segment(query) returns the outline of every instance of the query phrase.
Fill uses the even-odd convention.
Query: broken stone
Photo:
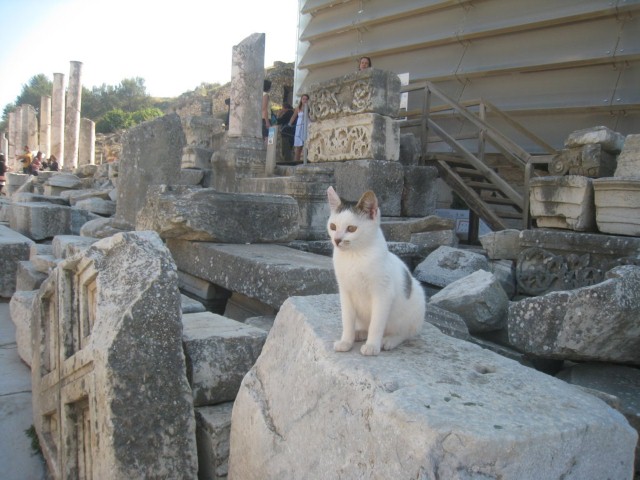
[[[34,308],[37,304],[36,302],[37,290],[26,290],[22,291],[17,291],[13,294],[9,303],[10,312],[10,316],[15,328],[15,336],[18,354],[24,363],[30,366],[32,365],[32,353],[33,355],[31,340],[31,322],[34,314],[33,312]]]
[[[426,324],[421,335],[374,359],[360,355],[358,347],[347,353],[336,353],[332,347],[341,330],[339,295],[291,298],[283,305],[256,364],[245,377],[235,401],[232,415],[229,477],[246,480],[282,477],[282,471],[289,478],[307,478],[310,466],[327,478],[460,478],[461,472],[468,472],[468,478],[531,478],[560,478],[580,480],[587,478],[631,478],[636,434],[622,415],[596,398],[550,376],[531,369],[472,344],[443,335],[434,327]]]
[[[487,258],[481,254],[461,249],[445,246],[441,246],[434,251],[417,266],[414,272],[415,277],[419,280],[439,287],[443,287],[478,270],[489,270],[489,266]]]
[[[542,358],[581,361],[596,361],[640,365],[640,326],[637,320],[637,314],[640,309],[640,267],[632,265],[617,266],[607,273],[602,283],[569,291],[552,292],[540,297],[530,298],[511,303],[509,307],[508,324],[509,339],[512,345],[528,353]]]
[[[298,232],[298,205],[292,197],[281,195],[218,192],[213,189],[204,189],[197,187],[171,187],[163,185],[149,187],[145,205],[138,214],[136,226],[137,230],[155,230],[163,239],[178,238],[185,240],[210,241],[224,243],[255,243],[282,242],[295,239]]]
[[[16,289],[16,274],[19,261],[25,261],[29,260],[31,252],[31,248],[34,242],[25,236],[3,225],[0,225],[0,262],[0,296],[8,298],[12,296]]]
[[[123,228],[123,223],[113,218],[99,218],[85,222],[80,229],[80,236],[98,239],[110,237],[118,233],[122,233],[129,230]]]
[[[196,420],[196,434],[198,450],[198,478],[205,478],[211,480],[222,480],[227,478],[230,434],[233,402],[227,402],[220,405],[199,407],[195,408]]]
[[[78,208],[98,215],[105,216],[110,216],[115,214],[116,208],[116,202],[109,200],[105,200],[97,197],[93,197],[77,201],[74,205]]]
[[[593,187],[593,179],[581,176],[570,175],[566,176],[540,177],[531,179],[529,184],[530,194],[530,207],[531,215],[536,221],[538,227],[558,228],[579,231],[594,231],[596,226],[595,219],[595,209]]]
[[[595,197],[596,221],[598,228],[601,232],[621,235],[640,236],[640,176],[633,178],[626,177],[594,179],[593,184]]]
[[[436,212],[437,192],[437,183],[438,173],[436,168],[432,166],[404,166],[404,184],[402,196],[402,205],[401,212],[402,216],[415,217],[432,215]]]
[[[40,271],[36,269],[31,261],[19,261],[16,276],[16,291],[24,291],[37,290],[45,279],[48,277],[48,274]]]
[[[451,283],[429,299],[430,303],[457,314],[464,320],[471,333],[484,332],[498,330],[505,326],[507,317],[509,300],[499,281],[492,273],[483,270],[479,270],[469,275]]]
[[[617,167],[614,176],[617,177],[636,177],[640,176],[640,133],[627,136],[621,152],[617,160]]]
[[[512,229],[507,229],[499,231],[488,233],[479,237],[479,241],[486,252],[489,259],[493,260],[497,259],[516,260],[521,250],[520,239],[520,230]]]
[[[601,144],[604,150],[614,153],[618,153],[622,149],[625,142],[625,137],[619,133],[603,126],[598,126],[572,132],[565,141],[565,147],[569,148],[578,147],[589,144]]]
[[[58,235],[53,238],[51,245],[52,247],[52,254],[55,258],[62,259],[67,258],[87,249],[98,240],[97,238],[74,235]]]
[[[194,406],[214,405],[234,400],[243,377],[254,364],[260,353],[266,338],[266,333],[262,330],[210,312],[183,314],[183,340],[188,369],[187,373],[193,392]]]

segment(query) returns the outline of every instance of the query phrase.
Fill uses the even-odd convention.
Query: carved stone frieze
[[[615,156],[603,150],[601,144],[588,144],[582,146],[563,150],[559,155],[555,156],[549,165],[549,172],[553,175],[559,176],[567,174],[572,175],[580,175],[595,178],[613,176],[616,167]]]
[[[328,81],[311,86],[308,93],[310,97],[310,115],[312,119],[317,121],[334,118],[365,113],[375,113],[387,116],[395,116],[398,112],[400,101],[400,81],[398,76],[392,72],[374,69],[368,69],[363,71],[332,79]]]
[[[329,120],[311,123],[309,127],[308,146],[308,162],[319,162],[369,159],[376,160],[390,160],[395,161],[399,159],[399,153],[400,137],[398,124],[390,118],[376,114],[366,113],[368,114],[353,115],[333,120]]]

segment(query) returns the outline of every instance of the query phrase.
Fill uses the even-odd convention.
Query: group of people
[[[29,146],[25,144],[24,149],[24,153],[16,156],[16,159],[20,161],[22,165],[22,173],[37,176],[39,172],[43,170],[58,171],[59,169],[59,165],[56,157],[52,154],[48,160],[43,158],[43,153],[39,150],[34,157]]]
[[[288,139],[290,147],[294,148],[294,161],[296,164],[301,163],[302,151],[307,137],[309,118],[309,95],[303,94],[300,99],[298,106],[294,109],[289,103],[284,103],[282,108],[277,116],[272,116],[269,92],[271,88],[271,81],[264,80],[263,87],[262,110],[262,128],[263,140],[267,141],[270,127],[274,124],[282,126],[282,135]],[[372,62],[370,57],[363,56],[358,61],[358,71],[362,71],[372,67]]]

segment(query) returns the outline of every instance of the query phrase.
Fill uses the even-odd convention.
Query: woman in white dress
[[[303,147],[307,137],[308,123],[308,106],[309,96],[305,93],[301,98],[299,103],[295,110],[288,124],[292,126],[295,121],[296,128],[294,138],[294,146],[295,156],[294,158],[296,163],[301,163],[300,159]]]

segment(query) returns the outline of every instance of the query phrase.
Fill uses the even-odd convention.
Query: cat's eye
[[[336,229],[336,225],[333,223],[331,223],[330,226],[329,226],[332,231],[335,231]]]
[[[357,229],[357,226],[354,226],[352,225],[347,227],[347,231],[350,233],[354,233]]]

